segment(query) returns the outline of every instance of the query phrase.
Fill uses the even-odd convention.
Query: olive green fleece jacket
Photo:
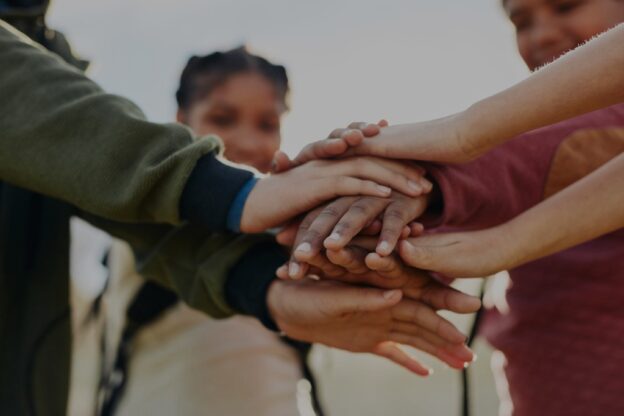
[[[142,112],[129,100],[107,94],[80,72],[31,42],[0,20],[0,414],[21,415],[63,415],[66,406],[70,349],[68,290],[69,216],[79,215],[112,234],[129,242],[135,250],[142,274],[174,290],[188,304],[215,317],[225,317],[239,311],[265,318],[264,296],[275,266],[284,256],[267,236],[239,236],[225,233],[227,210],[238,191],[251,176],[250,172],[223,164],[214,156],[220,149],[219,139],[212,137],[195,139],[189,129],[177,124],[161,125],[147,122]],[[242,293],[248,277],[254,277],[248,293]],[[255,274],[263,275],[255,282]]]

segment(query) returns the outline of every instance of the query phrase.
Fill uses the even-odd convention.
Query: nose
[[[531,32],[531,42],[535,48],[544,50],[554,47],[560,42],[562,35],[562,31],[555,19],[542,13],[536,18],[533,29]]]
[[[270,139],[257,131],[254,127],[248,127],[242,126],[228,137],[226,148],[226,157],[235,162],[250,165],[263,172],[268,171],[274,154],[277,149],[275,147],[275,141]]]

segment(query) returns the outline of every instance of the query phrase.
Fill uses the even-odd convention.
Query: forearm
[[[525,80],[504,91],[474,104],[458,118],[463,146],[471,154],[478,155],[519,134],[561,121],[624,101],[624,72],[617,69],[624,67],[624,24],[619,26],[578,48],[536,72]]]
[[[624,154],[623,153],[591,174],[517,217],[499,228],[500,233],[510,236],[507,240],[513,247],[509,252],[513,253],[510,267],[540,258],[582,243],[624,227]]]
[[[56,57],[33,44],[0,21],[0,132],[0,180],[33,191],[66,201],[86,211],[119,221],[144,221],[176,224],[185,219],[191,219],[217,230],[225,230],[225,218],[229,203],[252,174],[223,164],[214,158],[220,145],[216,137],[196,139],[188,129],[180,125],[150,123],[133,103],[120,97],[107,94],[85,76]],[[211,218],[207,218],[206,210],[211,212]],[[193,207],[204,213],[195,213]]]

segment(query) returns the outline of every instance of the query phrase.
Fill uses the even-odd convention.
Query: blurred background
[[[89,75],[107,90],[133,99],[153,121],[173,122],[176,108],[174,97],[179,74],[189,56],[246,44],[251,50],[286,66],[291,80],[291,110],[283,125],[284,149],[291,155],[310,141],[324,137],[334,128],[356,120],[375,121],[383,117],[394,123],[434,118],[464,109],[470,104],[523,78],[528,72],[516,52],[512,28],[504,16],[499,0],[452,0],[384,1],[358,0],[302,2],[289,0],[211,0],[148,0],[94,2],[73,0],[54,0],[49,15],[49,26],[64,31],[78,53],[93,62]],[[329,415],[458,415],[460,408],[460,375],[428,358],[423,358],[436,372],[428,379],[421,379],[371,356],[356,355],[317,347],[311,357],[322,397]],[[476,347],[479,358],[471,373],[474,415],[486,416],[498,414],[498,403],[490,369],[490,350],[479,341]],[[462,288],[477,293],[480,282],[462,282]],[[459,321],[468,332],[471,317]]]

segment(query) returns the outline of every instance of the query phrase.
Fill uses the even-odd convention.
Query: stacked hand
[[[278,270],[278,277],[284,279],[271,284],[267,299],[269,309],[279,328],[291,338],[323,344],[355,352],[369,352],[389,359],[420,375],[428,375],[431,371],[401,350],[399,344],[407,345],[429,353],[454,368],[462,369],[475,358],[464,343],[466,338],[456,327],[436,313],[441,310],[463,313],[475,312],[480,306],[479,300],[442,284],[423,271],[405,265],[395,250],[400,240],[423,233],[423,227],[415,222],[426,210],[432,199],[432,184],[425,178],[426,170],[412,162],[383,159],[370,156],[346,157],[334,160],[315,160],[342,154],[353,154],[352,149],[363,144],[365,139],[379,134],[386,122],[375,125],[354,122],[349,129],[336,129],[325,142],[309,145],[293,164],[283,153],[276,155],[274,175],[260,181],[252,191],[244,209],[240,230],[256,233],[272,227],[287,224],[278,236],[278,241],[293,248],[290,262]]]

